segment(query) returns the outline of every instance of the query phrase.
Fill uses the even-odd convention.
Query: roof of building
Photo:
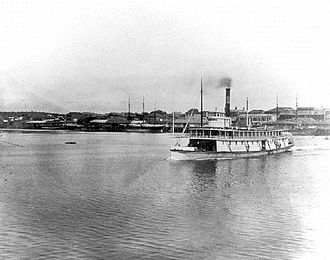
[[[90,123],[100,124],[104,124],[107,123],[108,120],[106,119],[93,119],[95,120],[91,120]]]
[[[297,110],[315,110],[315,108],[313,107],[297,107]]]
[[[264,110],[252,110],[248,113],[251,114],[263,114],[264,112]]]
[[[32,120],[25,123],[30,124],[43,124],[48,122],[50,121],[44,120]]]
[[[275,107],[275,108],[265,111],[265,113],[273,114],[278,112],[287,111],[295,111],[293,108],[289,107]]]
[[[183,118],[175,119],[175,124],[187,124],[185,123],[194,124],[200,124],[201,122],[200,116],[199,118],[193,117],[191,119],[190,117],[190,121],[188,118]],[[207,118],[203,118],[203,123],[207,123],[208,122]]]
[[[268,117],[266,118],[270,117],[272,117],[275,115],[271,114],[251,114],[249,113],[248,117],[265,117],[263,118]],[[241,114],[243,115],[239,115],[238,118],[246,118],[246,114]]]
[[[90,121],[90,123],[95,124],[125,124],[129,122],[128,120],[122,117],[114,116],[109,117],[111,118],[103,119],[95,119]]]

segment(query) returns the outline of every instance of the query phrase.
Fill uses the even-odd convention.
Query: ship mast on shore
[[[276,105],[276,123],[278,120],[279,116],[279,112],[278,99],[278,94],[277,92]]]
[[[202,76],[201,78],[201,127],[203,127],[203,93],[202,80]]]
[[[248,111],[249,107],[249,101],[247,96],[246,101],[246,127],[249,127],[249,117],[248,119],[249,113]]]
[[[131,111],[130,99],[130,95],[128,98],[128,118],[126,119],[130,120],[130,116],[131,117],[130,115],[131,113],[130,109]]]
[[[295,113],[296,111],[295,116],[296,126],[297,128],[298,122],[298,94],[296,94],[296,109]]]

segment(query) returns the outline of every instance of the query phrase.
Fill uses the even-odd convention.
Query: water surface
[[[258,158],[214,161],[168,161],[170,136],[165,134],[109,133],[87,133],[60,132],[56,133],[1,133],[0,144],[0,259],[68,259],[257,259],[326,259],[329,253],[330,235],[329,218],[330,184],[329,169],[330,141],[320,137],[296,137],[296,149],[290,153]],[[76,141],[74,145],[64,144],[68,141]]]

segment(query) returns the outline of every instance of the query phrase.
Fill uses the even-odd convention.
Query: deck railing
[[[242,135],[214,135],[196,134],[192,133],[191,132],[190,137],[202,138],[226,140],[227,139],[237,139],[241,140],[248,139],[252,139],[257,140],[255,139],[262,140],[272,138],[280,138],[284,136],[280,133],[277,135],[272,134],[268,135]]]

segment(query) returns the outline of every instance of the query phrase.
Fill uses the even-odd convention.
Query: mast
[[[246,126],[249,127],[248,111],[248,98],[246,98],[246,113],[247,111],[246,118]]]
[[[278,100],[278,94],[277,92],[276,106],[276,121],[278,121],[279,113]]]
[[[202,76],[201,78],[201,127],[203,127],[203,95],[202,80]]]
[[[174,126],[175,122],[174,109],[172,112],[172,132],[173,136],[175,131],[174,132],[175,129],[174,128],[175,124]]]
[[[174,92],[173,90],[172,97],[172,134],[174,137],[174,125],[175,121],[174,108]]]
[[[295,119],[296,123],[296,127],[297,125],[298,119],[297,121],[298,117],[298,94],[296,94],[296,110],[295,117],[296,117]]]
[[[154,124],[156,124],[156,97],[155,99],[154,112]]]
[[[144,96],[143,94],[143,98],[142,109],[142,114],[143,122],[145,119],[145,114],[144,116],[145,107],[144,100]]]
[[[130,120],[130,95],[128,98],[128,120]]]
[[[172,132],[174,136],[174,131],[175,129],[174,128],[175,124],[174,126],[175,122],[174,107],[174,95],[173,95],[172,110]]]

